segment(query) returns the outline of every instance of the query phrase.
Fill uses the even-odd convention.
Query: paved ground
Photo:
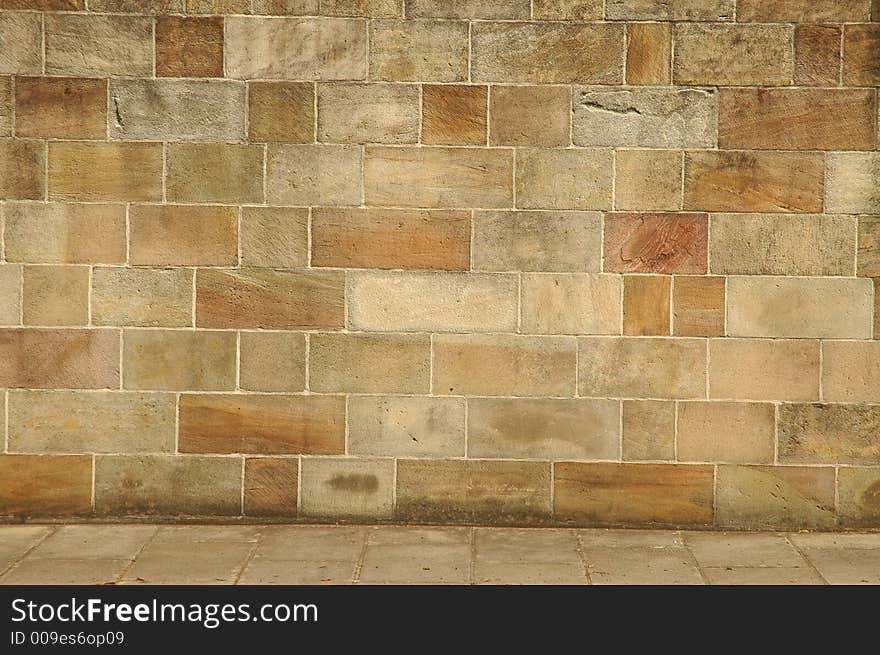
[[[82,584],[105,583],[138,584],[349,584],[398,583],[693,584],[880,584],[880,534],[707,533],[666,531],[401,527],[68,525],[64,526],[0,526],[0,584]]]

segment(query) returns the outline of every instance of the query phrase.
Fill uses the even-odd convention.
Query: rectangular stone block
[[[236,141],[245,138],[246,88],[243,82],[219,80],[147,79],[117,79],[110,82],[110,99],[114,117],[110,124],[110,137],[117,139],[142,140]]]
[[[306,340],[304,334],[287,332],[249,332],[241,331],[240,335],[239,356],[239,367],[240,387],[247,390],[272,392],[301,391],[305,388],[306,355]]]
[[[624,26],[596,23],[575,24],[555,23],[479,22],[471,26],[471,77],[476,82],[525,82],[541,84],[566,84],[571,83],[594,84],[620,84],[624,78]]]
[[[319,84],[317,88],[318,141],[329,143],[416,143],[419,138],[419,88],[415,85],[363,83],[338,84]]]
[[[263,203],[263,193],[263,173],[264,169],[263,146],[221,143],[170,143],[167,147],[167,166],[166,175],[167,201],[175,202]]]
[[[123,339],[123,387],[129,389],[184,391],[234,390],[236,377],[236,336],[234,332],[175,330],[126,330]]]
[[[234,16],[225,19],[225,64],[228,77],[251,79],[326,80],[349,80],[366,79],[366,49],[367,32],[366,21],[354,19],[302,18],[271,18]],[[295,43],[298,47],[285,47]]]
[[[625,461],[642,461],[673,460],[675,456],[675,432],[676,410],[674,402],[660,401],[644,401],[628,400],[622,402],[622,456]]]
[[[572,91],[570,87],[548,86],[516,86],[496,85],[491,87],[490,102],[490,145],[540,146],[544,147],[567,146],[571,144],[571,113]]]
[[[50,199],[73,201],[162,201],[163,147],[158,143],[105,143],[83,142],[50,142],[48,149],[48,190]]]
[[[877,109],[874,93],[866,89],[722,89],[720,93],[720,109],[718,133],[719,147],[727,149],[822,150],[870,150],[874,148]]]
[[[92,271],[91,304],[92,324],[114,326],[173,327],[193,326],[193,271],[188,269],[167,269],[96,267]]]
[[[785,463],[865,464],[880,465],[880,445],[875,437],[880,426],[880,406],[867,405],[815,404],[780,404],[778,421],[779,461]]]
[[[315,15],[319,13],[319,0],[250,0],[250,7],[241,7],[240,9],[251,9],[253,14],[274,15]],[[343,6],[348,5],[355,7],[362,5],[366,6],[383,0],[327,0],[324,4],[329,6],[336,5]],[[189,0],[188,5],[194,2],[205,3],[221,3],[221,7],[227,4],[235,5],[242,0]],[[188,12],[192,13],[193,9],[188,6]],[[240,13],[247,13],[245,10]]]
[[[248,458],[245,463],[244,482],[244,514],[251,516],[276,517],[288,517],[296,515],[298,502],[298,490],[299,458],[276,459],[272,458]]]
[[[394,480],[395,461],[388,459],[350,459],[308,458],[302,461],[300,510],[302,515],[327,519],[352,518],[386,519],[391,517],[393,510]]]
[[[469,213],[464,211],[428,211],[314,208],[312,212],[311,235],[312,254],[311,265],[347,268],[415,269],[467,270],[470,266],[471,219]]]
[[[623,334],[633,336],[647,336],[651,335],[668,336],[671,332],[670,312],[671,306],[670,298],[672,278],[668,276],[641,275],[637,276],[624,276],[623,301]]]
[[[850,526],[876,527],[880,522],[880,500],[877,495],[880,490],[880,468],[853,468],[847,467],[839,469],[838,476],[838,512],[841,521]]]
[[[223,77],[223,41],[224,22],[222,17],[188,18],[173,16],[160,16],[155,23],[156,73],[159,77]]]
[[[0,57],[0,73],[7,74],[40,74],[42,70],[43,57],[42,50],[42,31],[40,14],[34,13],[15,13],[9,12],[0,16],[0,40],[4,45]]]
[[[771,0],[738,0],[737,9],[737,20],[743,22],[758,22],[762,23],[779,22],[829,23],[842,22],[864,22],[870,20],[870,0]]]
[[[12,517],[85,515],[91,512],[92,486],[92,457],[85,456],[0,455],[0,515]]]
[[[486,331],[513,332],[517,327],[518,283],[516,276],[507,275],[470,273],[359,272],[348,275],[348,326],[356,330],[387,331],[476,332]]]
[[[775,409],[772,403],[714,402],[686,402],[677,404],[677,457],[679,461],[708,462],[773,463],[775,454]]]
[[[630,23],[628,27],[627,40],[626,83],[636,85],[667,85],[671,83],[672,43],[672,25],[667,23]]]
[[[678,336],[724,336],[725,329],[726,279],[722,277],[708,276],[676,276],[673,281],[672,303],[673,319],[673,335]]]
[[[576,344],[574,339],[562,337],[524,337],[512,335],[438,335],[434,337],[433,392],[440,395],[524,396],[571,396],[575,395]]]
[[[171,12],[175,12],[180,10],[180,0],[89,0],[88,7],[91,11],[115,13],[130,13],[152,15]],[[187,4],[191,4],[190,0],[183,0]]]
[[[242,478],[242,461],[238,458],[223,457],[173,456],[148,456],[105,455],[95,458],[95,510],[98,515],[117,516],[237,516],[241,514]]]
[[[386,20],[371,21],[370,32],[369,73],[371,80],[406,82],[451,82],[468,80],[468,23],[464,21]]]
[[[709,386],[711,398],[790,401],[819,400],[819,370],[820,366],[819,343],[815,341],[774,339],[770,340],[736,339],[712,339],[709,343]]]
[[[0,77],[0,136],[6,137],[12,135],[13,125],[13,112],[14,102],[12,84],[12,77],[9,76],[5,77]]]
[[[739,214],[716,214],[711,217],[711,265],[713,274],[851,276],[854,268],[853,253],[856,247],[857,233],[857,219],[848,216]]]
[[[827,341],[822,344],[823,363],[822,376],[823,398],[829,401],[852,402],[880,402],[880,387],[877,382],[880,371],[880,340],[862,342],[843,342]]]
[[[0,331],[0,387],[15,388],[44,389],[61,388],[102,389],[119,387],[119,334],[118,330],[4,329]]]
[[[831,213],[863,213],[867,214],[880,212],[880,153],[828,153],[826,165],[826,212]]]
[[[674,211],[682,209],[682,190],[683,154],[679,151],[645,150],[616,150],[615,155],[615,173],[614,206],[620,210]]]
[[[550,464],[542,462],[440,460],[398,460],[395,519],[436,522],[460,522],[487,521],[493,523],[515,522],[520,523],[547,520],[551,513],[551,479]]]
[[[484,86],[476,86],[440,84],[435,85],[423,84],[422,89],[422,110],[421,141],[426,144],[445,145],[485,145],[487,141],[487,114],[488,88]]]
[[[521,278],[521,330],[526,333],[543,334],[620,334],[622,310],[621,304],[622,290],[620,276],[596,274],[523,274]]]
[[[15,81],[15,132],[17,136],[83,139],[104,139],[107,135],[107,84],[106,80],[72,78],[17,77]]]
[[[614,20],[634,20],[683,21],[733,21],[735,0],[606,0],[605,19]]]
[[[280,329],[305,328],[340,328],[344,326],[344,273],[334,271],[275,271],[267,269],[223,270],[200,269],[196,276],[196,325],[200,327],[219,328],[257,328]]]
[[[603,0],[532,0],[532,18],[538,20],[571,20],[598,21],[603,18]]]
[[[241,211],[240,234],[241,264],[246,267],[291,268],[306,268],[309,260],[309,210],[305,208],[273,207],[243,207]]]
[[[497,271],[601,271],[601,217],[600,213],[582,212],[502,211],[489,212],[478,211],[474,213],[473,236],[473,266],[476,270]]]
[[[320,11],[321,15],[336,16],[396,17],[401,15],[402,4],[396,0],[321,0],[320,5]],[[310,7],[318,0],[295,0],[287,3],[295,7],[298,3],[304,6],[304,10],[300,12],[291,11],[290,13],[299,13],[308,14],[315,13]]]
[[[343,454],[345,450],[345,399],[340,396],[298,396],[246,394],[181,394],[179,410],[179,453],[243,454]]]
[[[868,217],[858,217],[858,246],[856,275],[880,278],[880,216]]]
[[[685,153],[684,206],[685,210],[756,212],[822,212],[823,202],[824,167],[822,153],[770,152],[728,152],[694,151]]]
[[[23,271],[22,302],[23,324],[28,325],[53,326],[83,326],[89,324],[89,271],[87,267],[73,266],[24,266]]]
[[[43,143],[35,141],[20,141],[2,140],[0,144],[0,197],[9,200],[42,200],[46,197],[44,191],[45,183],[45,147]]]
[[[267,179],[267,197],[269,204],[292,205],[360,205],[362,200],[362,189],[361,184],[363,165],[361,148],[353,145],[271,145],[268,150],[266,171]],[[339,180],[346,180],[342,185]]]
[[[21,296],[22,286],[22,267],[13,265],[0,265],[0,325],[17,326],[21,324],[21,316],[22,300]]]
[[[525,148],[517,150],[516,163],[516,204],[518,208],[533,209],[610,209],[612,201],[612,186],[613,160],[612,151],[605,149],[538,149]]]
[[[604,227],[604,270],[618,272],[671,274],[669,273],[705,273],[707,269],[708,233],[708,217],[704,214],[686,214],[664,213],[645,214],[629,213],[614,213],[606,215]]]
[[[706,385],[706,345],[699,339],[623,338],[582,337],[578,340],[579,382],[579,394],[583,396],[643,398],[667,398],[684,399],[705,397]]]
[[[596,463],[555,463],[554,488],[554,517],[565,521],[594,524],[631,524],[710,525],[713,519],[713,481],[714,471],[712,466],[689,465]]]
[[[465,400],[455,398],[379,397],[353,397],[349,399],[349,434],[348,439],[349,453],[355,455],[407,457],[460,457],[465,455]]]
[[[620,403],[612,400],[566,399],[468,399],[468,458],[486,458],[607,460],[619,458],[620,445]]]
[[[17,391],[9,394],[9,423],[8,446],[11,452],[47,453],[172,452],[175,446],[176,418],[176,402],[173,394],[128,393],[124,392],[103,393],[58,391]]]
[[[151,18],[115,15],[94,15],[55,13],[44,16],[45,46],[45,72],[50,75],[99,76],[151,76],[153,72],[153,27]]]
[[[526,19],[530,18],[530,4],[528,0],[496,0],[487,2],[486,0],[407,0],[406,14],[408,18],[464,18],[484,20],[491,20]]]
[[[6,202],[2,209],[5,225],[5,250],[6,260],[12,262],[61,264],[110,264],[125,262],[126,255],[125,209],[123,205],[40,203],[20,203]]]
[[[746,277],[730,276],[728,280],[727,311],[729,336],[754,337],[835,338],[870,339],[872,332],[872,288],[869,280],[850,278],[798,278]]]
[[[250,141],[268,141],[306,143],[315,142],[315,87],[313,83],[299,82],[249,82],[248,87],[248,132]]]
[[[847,25],[844,29],[844,43],[843,84],[853,86],[877,86],[880,82],[880,62],[876,56],[877,49],[880,45],[880,24],[873,23],[861,25]]]
[[[835,488],[833,467],[731,466],[720,465],[717,474],[716,509],[716,522],[722,527],[753,530],[762,529],[777,529],[810,527],[827,529],[835,525]]]
[[[794,80],[795,84],[820,86],[840,84],[841,66],[842,25],[797,25],[795,31],[795,65]]]
[[[309,382],[311,390],[323,393],[390,393],[423,394],[428,393],[430,386],[431,343],[428,335],[360,334],[313,334],[310,338],[309,367]]]
[[[715,146],[718,121],[718,96],[714,90],[691,89],[619,89],[607,90],[588,87],[577,87],[573,92],[573,144],[583,146],[620,146],[673,149],[678,148],[711,148]]]
[[[364,165],[364,184],[366,204],[409,207],[492,208],[511,207],[513,203],[512,174],[513,168],[513,151],[505,149],[420,147],[407,148],[367,147]]]
[[[235,207],[171,205],[132,205],[129,209],[129,251],[130,263],[136,265],[175,266],[235,266],[238,262],[238,211]]]
[[[674,46],[673,79],[676,84],[741,86],[760,85],[789,85],[793,78],[793,27],[789,25],[748,25],[744,24],[728,25],[689,23],[679,23],[674,26]]]

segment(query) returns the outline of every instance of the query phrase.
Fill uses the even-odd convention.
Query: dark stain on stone
[[[880,510],[880,481],[879,481],[872,484],[863,494],[861,498],[861,503],[863,507],[867,508]]]
[[[336,474],[327,483],[331,488],[337,491],[368,493],[375,493],[379,487],[379,481],[376,475],[370,474]]]

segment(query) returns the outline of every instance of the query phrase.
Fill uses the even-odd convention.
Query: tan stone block
[[[114,15],[91,15],[58,13],[45,15],[45,73],[52,75],[133,76],[151,76],[153,72],[153,22],[151,18]]]
[[[345,450],[345,399],[340,396],[300,396],[245,394],[181,394],[179,408],[179,452],[227,454],[236,453],[261,454],[343,454]]]
[[[244,332],[240,332],[240,385],[242,389],[267,392],[301,391],[305,387],[306,353],[305,336],[301,333],[277,332]]]
[[[5,9],[40,10],[81,10],[85,8],[85,0],[0,0],[0,8]],[[108,2],[113,0],[104,0]]]
[[[665,460],[670,461],[675,459],[675,403],[664,401],[638,401],[628,400],[622,402],[622,456],[625,461],[654,460]]]
[[[487,106],[488,90],[486,86],[446,85],[434,85],[424,84],[422,88],[422,124],[421,141],[426,144],[473,145],[483,145],[487,143]]]
[[[437,522],[487,522],[496,523],[515,522],[519,524],[547,520],[551,513],[551,478],[550,465],[544,462],[441,460],[398,460],[395,519]]]
[[[14,203],[6,202],[1,210],[5,219],[5,252],[7,261],[31,263],[76,264],[123,263],[126,258],[125,208],[121,205],[42,203]]]
[[[41,15],[37,13],[16,13],[8,12],[0,16],[0,40],[4,45],[0,54],[0,73],[9,74],[40,74],[42,70],[43,55],[42,50],[42,38]]]
[[[357,518],[386,519],[391,517],[393,509],[394,479],[394,461],[389,459],[354,459],[308,458],[302,461],[300,509],[303,516],[326,518]]]
[[[706,381],[706,347],[704,341],[696,339],[583,337],[578,340],[579,356],[579,395],[586,396],[644,398],[669,398],[684,399],[705,397]]]
[[[626,75],[626,83],[636,85],[667,85],[671,83],[672,47],[672,25],[667,23],[630,23],[628,27]]]
[[[620,402],[611,400],[569,399],[468,399],[468,458],[562,459],[618,459],[620,450]]]
[[[132,205],[129,211],[130,233],[130,263],[137,265],[236,265],[238,257],[238,213],[235,208],[215,206],[157,205]]]
[[[874,331],[875,339],[880,338],[880,278],[874,278],[874,296],[875,300],[874,317]]]
[[[826,194],[826,212],[831,213],[880,213],[880,153],[829,153],[827,157]]]
[[[106,455],[97,457],[95,464],[95,510],[97,514],[111,516],[237,516],[241,513],[242,475],[241,459],[227,457]]]
[[[655,213],[651,214],[627,213],[606,214],[604,225],[604,269],[608,271],[644,273],[705,273],[707,269],[708,229],[708,217],[704,214]]]
[[[222,14],[226,13],[243,14],[251,13],[251,0],[185,0],[187,14]],[[284,4],[285,0],[254,0],[255,9],[254,13],[267,13],[255,10],[258,7],[274,4]],[[306,5],[311,4],[316,10],[318,0],[288,0],[294,4]],[[310,11],[304,13],[314,13]]]
[[[309,384],[311,390],[321,393],[333,392],[356,393],[392,393],[423,394],[428,392],[430,387],[430,355],[431,345],[428,335],[362,334],[313,334],[310,338],[309,369]]]
[[[686,21],[733,21],[735,0],[607,0],[606,4],[605,17],[610,20],[633,20]]]
[[[820,528],[829,528],[835,525],[834,498],[834,469],[830,467],[730,466],[720,465],[717,472],[716,521],[720,526],[743,529]]]
[[[25,325],[61,326],[66,325],[87,325],[89,321],[89,268],[81,266],[25,266],[23,270],[23,321]]]
[[[37,137],[103,139],[107,137],[107,84],[106,80],[73,78],[17,77],[15,81],[15,132],[18,137]]]
[[[685,153],[684,206],[685,210],[756,212],[822,212],[824,170],[822,153],[772,152],[729,152],[696,151]]]
[[[615,84],[624,81],[624,26],[596,23],[573,24],[553,23],[477,22],[471,26],[471,75],[475,82],[528,82],[540,84],[570,83]]]
[[[718,116],[717,95],[714,90],[688,89],[598,89],[591,87],[579,87],[574,89],[572,134],[574,144],[584,146],[621,146],[657,148],[710,148],[715,146]]]
[[[610,209],[612,200],[612,185],[613,159],[611,150],[601,149],[560,149],[548,150],[524,148],[517,151],[516,162],[516,199],[517,207],[529,209]]]
[[[314,208],[312,212],[311,238],[312,250],[312,266],[324,266],[350,268],[415,269],[466,270],[470,268],[471,219],[469,213],[464,211],[428,211]]]
[[[440,395],[525,396],[573,396],[575,392],[576,345],[574,339],[562,337],[526,337],[511,335],[449,335],[434,336],[433,392]]]
[[[842,25],[797,25],[795,29],[795,63],[794,82],[799,85],[834,86],[840,84],[841,64]]]
[[[768,340],[738,339],[712,339],[709,343],[709,386],[711,398],[759,400],[806,401],[819,400],[819,345],[817,341],[776,339]]]
[[[119,332],[115,330],[63,330],[5,329],[0,331],[0,387],[37,389],[50,388],[119,388]]]
[[[167,147],[167,171],[166,175],[167,197],[169,201],[190,202],[263,203],[263,147],[259,145],[250,145],[211,143],[170,143]]]
[[[30,516],[49,516],[82,515],[91,513],[92,483],[92,457],[85,456],[0,455],[0,515],[25,517]]]
[[[651,276],[624,276],[623,303],[623,334],[634,336],[670,335],[670,310],[671,276]]]
[[[245,463],[244,482],[244,514],[251,516],[269,516],[288,517],[295,516],[297,512],[299,459],[295,458],[276,459],[270,458],[248,458]]]
[[[402,4],[396,0],[320,0],[320,14],[331,16],[344,16],[387,17],[397,17],[401,15]],[[303,0],[294,0],[295,3]],[[315,13],[305,11],[302,13]]]
[[[620,276],[596,274],[524,274],[521,278],[521,328],[524,333],[549,334],[621,334],[621,298],[623,293]]]
[[[793,27],[789,25],[723,25],[691,23],[679,23],[674,26],[674,45],[673,80],[677,84],[720,85],[786,85],[791,83],[793,78]]]
[[[227,76],[232,78],[310,80],[365,79],[367,70],[366,53],[367,28],[366,21],[354,19],[228,17],[225,20],[225,61]],[[294,49],[289,44],[298,44]]]
[[[872,15],[871,20],[875,22],[880,22],[880,4],[878,4],[878,0],[873,0],[872,5]]]
[[[466,273],[376,272],[357,272],[348,274],[348,326],[354,329],[375,331],[498,332],[514,332],[517,326],[518,282],[514,275]]]
[[[173,394],[68,392],[64,391],[17,391],[9,394],[9,450],[15,452],[47,453],[146,452],[172,452],[175,446],[176,416],[176,402]]]
[[[880,524],[880,468],[851,468],[847,467],[838,469],[838,485],[839,493],[838,510],[840,519],[848,525],[874,527]]]
[[[775,447],[775,409],[772,403],[713,402],[685,402],[677,404],[677,457],[679,461],[708,462],[773,463]]]
[[[460,457],[465,455],[465,400],[455,398],[376,397],[349,397],[349,428],[348,445],[350,454],[361,455],[407,457]]]
[[[315,142],[315,91],[314,84],[301,82],[250,82],[248,86],[248,120],[249,140],[256,141],[309,143]]]
[[[201,268],[196,275],[196,326],[216,328],[273,329],[310,328],[340,328],[344,326],[344,273],[334,271],[276,271],[265,269],[222,270]]]
[[[43,143],[34,141],[20,141],[2,140],[0,144],[0,197],[9,200],[41,200],[45,198],[44,190],[45,182],[45,147]]]
[[[863,216],[858,218],[858,230],[857,275],[880,278],[880,216],[873,216],[867,217]]]
[[[713,273],[751,275],[805,275],[828,276],[853,274],[853,253],[856,247],[858,222],[854,217],[815,215],[772,215],[716,214],[711,217],[711,267]]]
[[[361,180],[363,166],[361,148],[353,145],[269,145],[267,164],[267,195],[269,204],[296,205],[360,205],[362,198]],[[347,182],[341,185],[340,179]]]
[[[146,14],[151,15],[181,11],[181,0],[89,0],[89,10],[97,12],[126,13]]]
[[[407,18],[449,18],[491,20],[530,19],[530,2],[526,0],[407,0],[406,14]]]
[[[807,23],[864,22],[870,20],[870,0],[739,0],[737,7],[737,20],[743,22],[803,22]]]
[[[843,80],[844,84],[854,86],[875,86],[880,84],[880,62],[876,56],[877,50],[880,45],[880,24],[868,24],[864,25],[847,25],[844,29],[844,49]]]
[[[571,88],[554,86],[513,86],[497,85],[491,87],[490,100],[490,145],[540,146],[545,147],[560,146],[568,146],[571,141]]]
[[[466,81],[468,77],[468,23],[464,21],[386,20],[371,21],[370,32],[369,73],[372,80],[423,82],[445,82]]]
[[[0,325],[16,326],[21,324],[21,307],[22,267],[13,265],[0,265]]]
[[[12,86],[12,77],[0,77],[0,136],[6,137],[11,136],[13,127],[13,112],[14,102]]]
[[[172,16],[160,16],[155,23],[156,74],[161,77],[223,77],[223,19],[219,17],[197,18],[187,18]]]
[[[512,174],[514,151],[505,149],[420,147],[416,148],[367,147],[364,165],[364,183],[366,204],[412,207],[485,208],[511,207],[513,203]]]
[[[252,267],[289,268],[305,268],[308,264],[308,233],[309,211],[303,208],[243,207],[241,215],[241,266]]]
[[[779,461],[784,463],[867,464],[880,464],[880,445],[875,437],[880,426],[880,407],[869,405],[814,404],[780,404],[778,423]]]
[[[94,325],[161,327],[193,326],[193,271],[188,269],[108,268],[96,267],[92,271],[91,314]]]
[[[570,20],[597,21],[603,19],[603,0],[532,0],[532,11],[533,19],[540,20]]]
[[[713,466],[692,465],[589,463],[576,463],[562,462],[555,464],[554,489],[554,514],[556,518],[573,522],[597,524],[623,524],[710,525],[713,518]]]
[[[492,212],[476,211],[474,215],[473,240],[473,265],[476,270],[498,271],[601,271],[601,217],[600,213],[582,212],[501,211]]]
[[[236,368],[236,336],[235,332],[172,330],[126,330],[123,339],[123,386],[127,389],[140,389],[186,391],[231,390],[235,388]]]
[[[853,402],[880,402],[880,345],[879,341],[855,342],[841,342],[827,341],[822,343],[823,364],[822,375],[823,399],[830,401]]]
[[[91,201],[113,200],[122,201],[162,201],[163,146],[158,143],[105,143],[83,142],[50,142],[48,148],[48,185],[49,197],[56,200]]]
[[[416,143],[419,138],[419,88],[415,85],[365,83],[329,84],[319,84],[317,89],[318,141],[332,143]]]
[[[841,338],[862,339],[871,338],[872,327],[871,284],[868,279],[840,278],[800,278],[746,277],[730,276],[728,280],[727,302],[728,332],[729,336],[764,337],[826,338]]]
[[[682,209],[682,153],[678,151],[646,150],[617,150],[615,156],[615,208],[622,210],[633,210],[672,211]]]
[[[673,335],[678,336],[724,336],[725,329],[726,280],[722,277],[706,276],[675,276],[673,283],[672,301],[673,305]]]
[[[314,15],[318,14],[319,0],[251,0],[253,14],[284,15]],[[360,2],[360,0],[327,0],[327,2]],[[366,2],[371,2],[371,0],[362,0]],[[204,2],[209,0],[198,0]],[[224,0],[213,0],[216,2]]]
[[[242,82],[219,80],[147,79],[119,79],[111,81],[110,92],[114,120],[110,121],[110,136],[117,139],[150,140],[236,141],[245,138],[246,87]]]

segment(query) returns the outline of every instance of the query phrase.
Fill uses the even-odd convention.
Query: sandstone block
[[[677,454],[679,461],[713,462],[773,463],[775,447],[775,412],[773,404],[768,403],[714,402],[686,402],[677,404]]]
[[[827,157],[826,196],[826,212],[831,213],[863,213],[867,214],[880,212],[880,155],[873,153],[829,153]]]
[[[306,364],[306,347],[305,336],[301,333],[279,332],[249,332],[241,331],[240,336],[240,385],[242,389],[271,392],[300,391],[304,389]]]
[[[176,266],[235,266],[238,260],[238,213],[236,208],[217,206],[157,205],[132,205],[129,210],[129,253],[131,263],[135,265]]]
[[[622,210],[674,211],[682,208],[682,153],[678,151],[648,150],[617,150],[615,154],[615,208]]]
[[[463,21],[406,20],[377,20],[371,22],[369,63],[370,79],[377,80],[405,82],[445,82],[466,81],[468,77],[468,23]]]
[[[315,84],[302,82],[250,82],[248,86],[248,120],[249,140],[256,141],[310,143],[315,142]]]
[[[376,519],[390,518],[393,510],[394,478],[394,461],[389,459],[349,459],[310,458],[302,460],[302,470],[300,506],[302,515],[325,518],[348,518],[365,517]]]
[[[779,460],[785,463],[866,464],[875,465],[880,463],[880,446],[875,438],[880,424],[880,407],[868,405],[816,404],[780,404],[778,424]]]
[[[44,188],[45,184],[45,149],[42,143],[34,141],[20,141],[2,140],[0,144],[0,196],[9,200],[41,200],[45,198]]]
[[[794,80],[795,84],[821,86],[839,84],[841,75],[841,60],[842,26],[836,25],[797,25],[795,31],[795,65]]]
[[[318,141],[330,143],[416,143],[419,138],[419,91],[416,85],[348,83],[318,84],[317,102],[318,120]]]
[[[604,149],[556,149],[552,150],[524,148],[517,151],[516,164],[516,201],[518,207],[528,209],[610,209],[612,200],[612,179],[613,159],[611,151]]]
[[[285,268],[303,268],[307,266],[309,258],[308,237],[309,212],[306,208],[268,207],[243,207],[241,217],[241,266],[252,267]]]
[[[231,390],[235,388],[236,370],[236,335],[232,332],[173,330],[126,330],[123,339],[123,387],[129,389],[187,391]]]
[[[251,516],[268,516],[289,517],[296,514],[298,499],[298,484],[299,460],[295,458],[276,459],[272,458],[248,458],[245,463],[244,484],[244,514]]]
[[[4,45],[0,58],[0,73],[7,74],[40,74],[42,70],[43,55],[42,50],[41,16],[36,13],[15,13],[9,12],[0,16],[0,40]]]
[[[84,515],[91,512],[92,482],[92,462],[90,456],[1,455],[0,460],[0,515],[21,517],[36,516]]]
[[[676,411],[674,402],[626,400],[622,402],[622,456],[625,461],[673,460],[675,456],[675,429]]]
[[[628,27],[626,75],[626,83],[636,85],[667,85],[671,83],[672,41],[672,25],[667,23],[630,23]]]
[[[571,89],[567,87],[549,86],[513,86],[497,85],[491,87],[489,116],[491,117],[489,138],[492,145],[540,146],[569,146],[571,137]]]
[[[726,280],[722,277],[710,276],[675,276],[673,284],[672,302],[673,320],[673,335],[678,336],[724,336],[725,329]]]
[[[623,334],[632,336],[669,335],[671,331],[670,312],[671,276],[639,276],[624,276],[623,303]]]
[[[524,333],[547,334],[621,334],[621,303],[622,290],[620,276],[596,274],[524,274],[521,279],[521,328]]]
[[[271,145],[268,150],[267,169],[267,194],[269,204],[296,205],[361,205],[362,193],[360,181],[362,177],[362,159],[360,147],[349,145]],[[340,180],[346,180],[346,184],[340,184]]]
[[[58,13],[45,15],[45,72],[50,75],[101,76],[151,76],[153,71],[153,31],[151,18],[114,15],[91,15]]]
[[[709,378],[710,398],[735,399],[799,401],[819,400],[819,345],[816,341],[775,339],[769,340],[737,339],[712,339],[709,343]]]
[[[167,145],[167,200],[176,202],[263,203],[263,147],[259,145],[247,145],[220,143],[172,143]]]
[[[880,387],[877,382],[880,378],[880,342],[876,341],[844,342],[827,341],[822,344],[823,363],[822,374],[823,398],[830,401],[851,402],[880,402]]]
[[[17,77],[15,81],[15,136],[84,139],[104,139],[107,135],[107,84],[105,80],[74,78]]]
[[[422,88],[422,126],[421,139],[424,144],[445,145],[484,145],[487,141],[487,105],[488,91],[486,86],[446,85],[432,85],[424,84]]]
[[[165,327],[193,326],[193,271],[186,269],[167,269],[96,267],[92,273],[91,310],[92,321],[96,325],[121,326]]]
[[[619,272],[654,273],[705,273],[707,268],[708,230],[708,217],[704,214],[681,214],[665,213],[650,214],[617,213],[606,215],[604,233],[604,270]]]
[[[845,85],[857,86],[875,86],[880,84],[880,63],[875,55],[880,44],[880,25],[873,23],[860,25],[847,25],[844,29],[844,45],[843,81]]]
[[[89,321],[89,271],[87,267],[77,266],[24,266],[23,271],[23,321],[25,325],[59,326],[68,325],[87,325]]]
[[[223,77],[223,17],[186,18],[173,16],[161,16],[156,21],[155,27],[156,57],[156,74],[161,77]]]
[[[120,201],[162,201],[162,145],[157,143],[50,142],[48,150],[48,185],[49,197],[56,200],[91,201],[113,200]]]

